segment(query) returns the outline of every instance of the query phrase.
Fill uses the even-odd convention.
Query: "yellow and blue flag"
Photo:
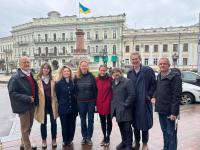
[[[79,8],[80,12],[86,14],[91,13],[91,10],[88,8],[84,6],[80,3],[79,4]]]

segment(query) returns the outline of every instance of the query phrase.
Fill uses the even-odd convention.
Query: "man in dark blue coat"
[[[149,135],[148,130],[152,127],[153,123],[153,113],[151,99],[154,93],[156,86],[156,82],[155,75],[153,69],[147,66],[143,66],[141,63],[141,57],[139,53],[136,52],[131,54],[130,58],[132,63],[133,68],[128,72],[127,77],[127,78],[131,79],[131,80],[135,86],[136,90],[136,99],[134,103],[133,110],[133,123],[135,140],[135,144],[134,148],[137,150],[140,146],[140,141],[141,137],[140,135],[140,131],[142,131],[142,139],[143,145],[142,150],[146,150],[148,149],[148,145],[147,144],[149,139]]]

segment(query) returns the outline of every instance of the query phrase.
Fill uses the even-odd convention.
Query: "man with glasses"
[[[30,59],[26,56],[22,56],[19,60],[19,66],[20,66],[16,73],[10,79],[8,84],[8,88],[11,104],[12,109],[13,113],[15,113],[19,115],[21,128],[21,134],[22,134],[20,150],[29,150],[36,149],[36,147],[31,147],[31,143],[29,138],[30,136],[31,129],[33,124],[35,108],[35,105],[38,105],[39,100],[38,99],[38,89],[37,84],[30,70]]]

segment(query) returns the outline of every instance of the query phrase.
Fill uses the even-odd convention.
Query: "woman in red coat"
[[[112,78],[107,74],[107,70],[106,66],[102,65],[99,68],[99,74],[97,78],[96,76],[97,91],[98,89],[97,99],[96,104],[98,113],[99,113],[101,124],[103,135],[104,137],[101,143],[101,146],[108,146],[110,142],[110,136],[112,128],[111,109],[112,91]]]

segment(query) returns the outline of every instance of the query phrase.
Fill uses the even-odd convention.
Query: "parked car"
[[[195,102],[200,102],[200,87],[189,83],[183,82],[182,87],[182,97],[181,104],[185,105],[186,104],[191,104]]]
[[[186,83],[185,80],[184,81],[182,77],[183,82],[182,83],[182,98],[181,103],[182,105],[191,104],[195,102],[200,102],[200,86],[195,85],[195,83],[191,84],[193,83]],[[183,76],[184,73],[185,77],[186,80],[186,76],[188,80],[188,75],[191,73],[196,75],[196,76],[200,76],[196,73],[187,71],[182,71],[184,72],[181,72]],[[158,74],[157,72],[156,72],[155,71],[156,79]],[[195,77],[197,78],[199,77]]]
[[[182,81],[185,82],[199,86],[200,86],[200,75],[197,73],[189,71],[181,71]]]

